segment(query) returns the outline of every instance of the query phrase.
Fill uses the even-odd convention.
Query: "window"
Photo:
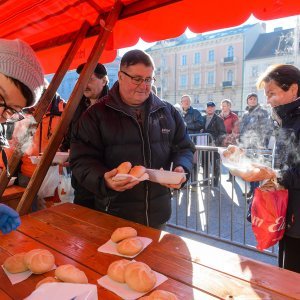
[[[188,80],[187,76],[188,75],[180,75],[180,87],[187,87],[187,78]]]
[[[257,77],[258,75],[258,66],[252,66],[251,71],[251,76],[253,77]]]
[[[181,60],[181,65],[183,66],[187,65],[187,55],[182,55]]]
[[[209,50],[208,55],[208,61],[210,62],[214,62],[215,58],[215,54],[214,50]]]
[[[207,74],[207,84],[212,85],[214,84],[214,71],[209,71]]]
[[[227,81],[233,81],[233,71],[232,70],[228,70],[227,73]]]
[[[200,73],[194,73],[193,81],[193,85],[196,86],[200,86]]]
[[[200,99],[199,95],[195,95],[193,98],[194,100],[194,104],[199,104],[200,103]]]
[[[197,51],[194,55],[194,64],[200,64],[201,56],[200,58],[200,53],[198,52]]]
[[[229,46],[227,50],[227,57],[233,57],[234,55],[234,51],[233,46]]]

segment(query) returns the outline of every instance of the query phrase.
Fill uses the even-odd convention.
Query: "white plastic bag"
[[[58,194],[61,201],[62,202],[69,202],[73,203],[74,197],[74,189],[72,188],[71,181],[71,174],[66,171],[68,170],[64,167],[62,171],[62,175],[60,177],[60,182],[58,186]]]
[[[50,197],[54,196],[55,192],[55,190],[57,187],[59,183],[59,166],[57,165],[55,166],[50,166],[48,171],[39,190],[37,194],[39,198],[43,198]]]

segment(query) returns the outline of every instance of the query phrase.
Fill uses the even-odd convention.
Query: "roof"
[[[259,0],[243,1],[239,0],[225,1],[172,0],[63,0],[52,1],[48,0],[0,0],[1,9],[0,24],[0,38],[14,39],[19,38],[29,43],[36,51],[42,63],[46,73],[53,73],[56,69],[83,22],[87,22],[90,26],[86,38],[70,68],[74,68],[80,63],[86,61],[97,35],[104,30],[111,33],[109,41],[105,45],[105,50],[101,57],[100,62],[106,63],[111,61],[115,58],[117,49],[131,46],[137,43],[140,37],[147,42],[152,42],[177,37],[184,33],[187,27],[192,31],[198,33],[237,26],[243,23],[250,17],[251,13],[261,20],[265,20],[294,15],[300,13],[300,7],[297,0],[271,0],[265,1]],[[105,21],[109,12],[114,10],[118,3],[122,4],[121,12],[117,16],[117,21],[112,28],[107,28]]]
[[[254,45],[247,56],[246,60],[263,58],[270,57],[278,55],[285,53],[285,54],[289,51],[293,51],[293,35],[294,29],[286,29],[284,30],[279,30],[267,33],[260,34]]]
[[[197,43],[229,36],[234,35],[241,34],[245,32],[249,29],[256,25],[257,23],[255,24],[250,24],[238,27],[227,29],[227,30],[211,32],[206,34],[198,34],[197,36],[190,38],[188,38],[185,34],[180,36],[177,38],[170,39],[164,42],[160,41],[146,50],[147,52],[157,50],[161,48],[163,42],[163,48],[178,46]]]

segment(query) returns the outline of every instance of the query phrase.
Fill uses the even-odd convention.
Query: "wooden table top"
[[[0,262],[4,261],[6,257],[24,251],[28,251],[35,248],[46,248],[54,254],[57,265],[69,263],[78,267],[86,273],[90,283],[96,284],[97,279],[106,274],[109,264],[121,258],[118,256],[97,252],[97,248],[109,239],[114,229],[124,226],[131,226],[138,230],[138,235],[151,238],[153,242],[134,259],[147,263],[152,269],[165,275],[170,278],[158,288],[171,291],[177,295],[180,300],[232,299],[300,299],[300,274],[281,269],[207,245],[125,220],[72,204],[67,203],[27,215],[22,217],[22,224],[17,231],[0,237]],[[12,286],[1,268],[0,275],[0,299],[23,299],[33,291],[37,282],[45,277],[54,275],[54,270],[42,275],[32,275],[27,280]],[[112,300],[121,298],[98,285],[98,299]]]

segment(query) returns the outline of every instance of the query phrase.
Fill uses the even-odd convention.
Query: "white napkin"
[[[7,271],[3,265],[2,264],[2,268],[9,279],[12,285],[16,284],[25,280],[30,277],[33,274],[30,270],[19,273],[11,273]],[[57,269],[55,268],[57,267],[55,264],[52,269],[51,270]]]
[[[104,244],[98,248],[99,253],[100,252],[112,254],[120,256],[129,258],[133,258],[143,251],[152,241],[152,239],[145,237],[138,237],[142,242],[143,243],[143,247],[141,251],[138,253],[134,255],[130,256],[124,255],[118,252],[116,248],[117,244],[118,243],[115,243],[110,240],[109,240]]]
[[[135,291],[128,287],[129,286],[125,283],[119,283],[111,279],[106,275],[97,280],[98,284],[111,291],[121,297],[122,299],[127,300],[134,300],[139,298],[146,294],[147,293],[143,293]],[[155,288],[167,280],[168,278],[164,275],[157,272],[153,271],[155,273],[157,280],[155,285],[153,289]]]
[[[98,300],[97,287],[95,284],[89,284],[67,283],[46,283],[39,286],[39,288],[34,291],[31,295],[23,300],[51,300],[55,299],[64,300],[70,300],[74,299],[79,300]]]
[[[131,178],[132,179],[131,182],[136,180],[138,181],[142,181],[147,180],[149,179],[149,175],[146,173],[145,173],[140,177],[138,178],[129,174],[119,174],[115,175],[112,179],[115,181],[119,181],[124,180],[128,178]]]

